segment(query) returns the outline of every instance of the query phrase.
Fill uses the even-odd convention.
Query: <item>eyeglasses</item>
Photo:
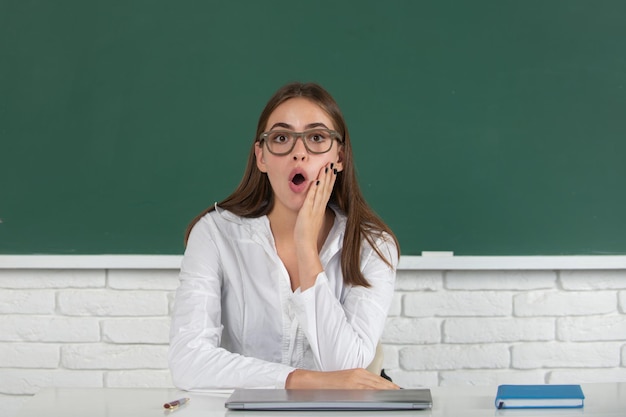
[[[294,148],[298,138],[302,138],[304,144],[307,151],[312,154],[320,154],[328,152],[332,148],[333,140],[337,140],[339,143],[343,143],[341,136],[338,132],[327,129],[312,129],[301,132],[297,132],[285,130],[274,130],[262,133],[259,138],[259,142],[265,142],[269,151],[275,155],[280,156],[289,154]]]

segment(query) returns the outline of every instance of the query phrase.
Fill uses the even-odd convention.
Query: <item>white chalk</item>
[[[422,251],[420,256],[427,257],[452,257],[454,256],[454,252],[452,251]]]

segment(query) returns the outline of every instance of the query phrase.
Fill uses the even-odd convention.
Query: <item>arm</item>
[[[211,236],[207,225],[201,220],[191,233],[181,268],[180,285],[177,291],[172,317],[170,336],[169,364],[174,384],[178,387],[185,390],[241,387],[256,388],[262,387],[282,388],[288,375],[295,368],[233,353],[220,347],[222,333],[221,314],[221,272],[218,248]]]
[[[370,284],[371,288],[359,287],[345,288],[347,295],[340,295],[344,298],[340,301],[337,289],[332,289],[320,260],[318,249],[319,234],[323,226],[328,203],[336,178],[336,172],[329,165],[320,170],[317,181],[311,184],[297,218],[294,234],[299,273],[300,287],[294,294],[292,301],[299,322],[304,331],[311,346],[319,369],[326,370],[334,370],[367,367],[374,356],[376,345],[384,327],[388,310],[394,293],[395,269],[398,260],[396,247],[392,239],[383,237],[376,242],[378,249],[390,260],[392,267],[388,266],[367,243],[363,244],[360,255],[361,271]],[[334,276],[341,279],[340,274]]]
[[[340,388],[363,389],[399,389],[396,384],[362,369],[370,363],[374,355],[377,342],[383,330],[389,306],[392,300],[397,260],[395,245],[379,242],[379,247],[387,245],[388,253],[383,249],[383,253],[387,254],[395,268],[391,269],[369,248],[371,252],[363,270],[364,274],[372,285],[371,288],[356,287],[350,289],[342,304],[332,292],[325,273],[320,274],[314,286],[303,293],[294,295],[294,304],[299,306],[295,311],[309,341],[321,371],[296,370],[289,375],[286,384],[286,388]]]
[[[311,346],[319,369],[333,372],[318,372],[297,370],[290,375],[286,386],[291,388],[332,386],[347,388],[398,388],[398,386],[362,369],[369,365],[375,354],[376,345],[382,333],[394,291],[395,269],[398,261],[396,247],[391,239],[382,239],[377,242],[378,247],[391,263],[391,268],[366,244],[361,252],[362,271],[372,288],[356,287],[346,289],[347,295],[340,301],[332,290],[319,258],[317,243],[327,205],[336,179],[336,171],[321,169],[318,180],[310,189],[298,216],[294,233],[300,280],[300,287],[292,299],[294,310]]]
[[[362,251],[361,269],[372,287],[345,287],[341,301],[333,290],[325,272],[319,274],[314,286],[305,291],[294,293],[292,301],[299,322],[306,335],[318,364],[318,368],[327,371],[367,367],[375,355],[376,346],[385,326],[387,314],[394,295],[395,269],[398,260],[392,239],[380,239],[376,244],[392,263],[393,269],[388,266],[366,242]]]

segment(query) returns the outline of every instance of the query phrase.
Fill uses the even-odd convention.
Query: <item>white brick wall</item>
[[[385,348],[385,367],[394,380],[407,387],[460,384],[546,383],[626,381],[626,269],[613,270],[569,270],[546,271],[541,270],[489,271],[476,270],[432,271],[403,270],[399,272],[394,301],[383,337]]]
[[[399,271],[394,300],[383,337],[386,369],[396,382],[405,387],[463,384],[548,383],[626,381],[626,269],[604,270],[423,270],[406,268]],[[178,284],[176,269],[7,269],[0,266],[0,400],[3,404],[2,416],[12,417],[24,401],[44,386],[119,387],[171,387],[171,381],[166,361],[170,314],[174,291]]]
[[[11,416],[17,413],[23,402],[43,386],[124,387],[172,387],[166,359],[169,327],[169,316],[173,293],[178,284],[177,270],[89,270],[3,269],[0,265],[0,400],[3,404],[2,416]]]

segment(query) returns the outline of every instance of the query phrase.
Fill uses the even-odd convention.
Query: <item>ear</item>
[[[344,147],[345,146],[341,145],[338,150],[338,153],[337,162],[335,162],[335,167],[339,173],[340,172],[344,169],[343,165],[345,153],[344,152]]]
[[[264,153],[263,149],[260,144],[260,142],[256,142],[255,145],[255,149],[256,163],[258,168],[261,172],[266,173],[267,171],[266,165],[264,157]]]

